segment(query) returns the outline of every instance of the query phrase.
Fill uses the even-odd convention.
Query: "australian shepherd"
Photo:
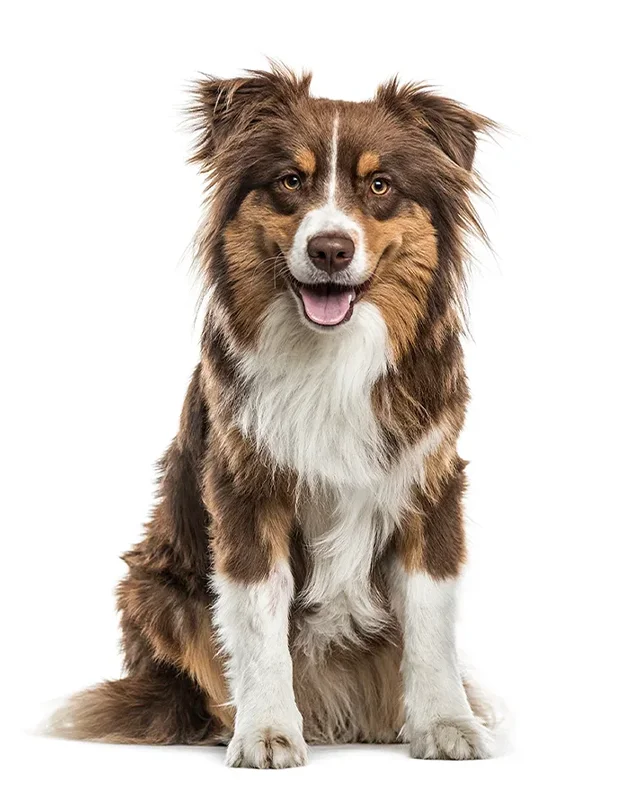
[[[136,743],[227,743],[226,764],[235,767],[282,768],[305,764],[308,743],[407,742],[413,758],[476,759],[490,755],[489,711],[462,671],[456,652],[454,625],[457,587],[465,556],[463,514],[464,466],[456,447],[469,398],[462,351],[465,237],[481,229],[470,201],[478,181],[472,170],[477,136],[491,127],[490,121],[420,85],[388,82],[367,102],[339,102],[310,96],[309,79],[277,67],[232,80],[202,79],[197,83],[190,113],[197,136],[193,159],[207,179],[206,215],[197,236],[197,258],[206,281],[207,308],[198,363],[186,394],[178,434],[161,460],[159,498],[142,541],[123,557],[129,569],[118,590],[126,675],[77,695],[54,721],[57,732],[69,737]]]

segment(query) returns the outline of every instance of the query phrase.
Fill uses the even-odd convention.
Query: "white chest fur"
[[[239,426],[277,465],[293,469],[303,485],[370,486],[378,474],[379,437],[370,399],[373,384],[387,369],[387,330],[379,310],[365,301],[356,306],[351,323],[344,329],[323,333],[307,329],[297,316],[293,298],[284,294],[274,304],[264,323],[257,350],[243,359],[241,366],[244,374],[250,381],[250,389],[239,418]]]
[[[372,493],[365,488],[349,492],[331,492],[308,501],[300,511],[303,536],[310,566],[309,578],[298,601],[307,609],[297,635],[297,645],[312,656],[323,653],[328,644],[337,639],[354,640],[359,636],[359,632],[374,633],[387,622],[387,613],[380,598],[376,596],[371,583],[371,569],[374,560],[389,537],[392,529],[389,518],[382,514]]]
[[[306,489],[297,507],[312,570],[301,600],[316,610],[307,616],[299,635],[298,645],[312,653],[323,650],[331,640],[356,637],[356,629],[371,633],[386,623],[386,614],[379,598],[374,597],[370,579],[373,562],[388,540],[409,502],[412,484],[421,480],[424,457],[439,445],[442,433],[434,426],[420,442],[404,454],[392,470],[382,464],[378,428],[371,404],[372,387],[388,368],[387,329],[378,309],[367,302],[358,303],[349,326],[327,335],[305,329],[295,313],[293,297],[283,296],[276,301],[264,324],[257,351],[246,356],[241,365],[250,387],[238,420],[239,428],[277,465],[292,469]]]

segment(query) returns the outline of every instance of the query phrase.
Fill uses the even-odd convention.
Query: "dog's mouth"
[[[355,304],[367,288],[369,281],[358,286],[349,286],[330,282],[314,284],[304,284],[292,279],[293,289],[300,299],[305,316],[308,320],[316,325],[324,327],[335,327],[348,321],[352,316]]]

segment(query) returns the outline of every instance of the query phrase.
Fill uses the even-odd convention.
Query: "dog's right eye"
[[[300,177],[297,174],[293,173],[285,176],[280,181],[282,186],[289,191],[293,192],[298,190],[301,188],[302,184]]]
[[[370,189],[373,194],[380,196],[385,195],[390,189],[390,184],[388,180],[382,177],[378,176],[371,181]]]

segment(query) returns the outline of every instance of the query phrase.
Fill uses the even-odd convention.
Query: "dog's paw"
[[[307,762],[307,747],[302,734],[298,731],[287,732],[276,727],[267,727],[256,729],[250,729],[240,733],[236,732],[230,742],[227,750],[226,759],[227,766],[232,767],[268,769],[278,769],[302,766]]]
[[[435,720],[427,725],[412,732],[410,736],[410,754],[413,758],[426,759],[463,760],[482,759],[490,758],[492,742],[491,736],[487,729],[475,719],[470,717],[461,717],[457,718]]]

